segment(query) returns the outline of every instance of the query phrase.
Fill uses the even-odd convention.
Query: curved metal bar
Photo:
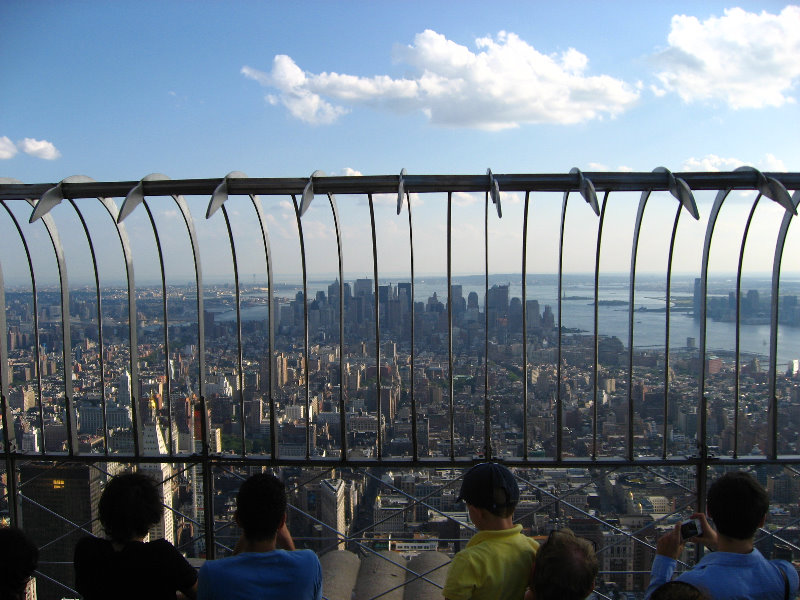
[[[563,260],[564,237],[566,213],[570,189],[564,192],[560,225],[558,275],[558,298],[557,302],[558,312],[557,353],[556,414],[556,459],[561,461],[563,453],[563,410],[561,394],[561,369],[562,347],[562,318]],[[585,200],[592,208],[596,215],[600,214],[594,186],[590,180],[584,177],[579,169],[573,168],[569,173],[577,176],[577,184],[578,190]]]
[[[271,455],[273,459],[277,458],[277,436],[275,416],[275,360],[274,343],[275,322],[278,316],[274,314],[274,294],[272,260],[269,238],[262,206],[258,196],[250,195],[251,201],[256,212],[262,237],[266,263],[268,284],[268,319],[269,383],[268,393],[270,414],[269,418],[270,424],[270,435]]]
[[[134,375],[138,380],[138,337],[136,323],[136,302],[133,258],[125,224],[117,222],[118,208],[112,199],[101,197],[97,198],[104,207],[114,223],[120,243],[125,263],[128,294],[128,315],[130,350],[129,355],[129,363],[133,380]],[[170,412],[170,453],[172,446],[172,427]],[[169,397],[169,377],[167,377],[167,388]],[[172,401],[168,397],[168,402]]]
[[[773,261],[771,292],[769,363],[768,379],[769,385],[770,410],[768,426],[771,440],[777,441],[777,397],[776,392],[777,370],[777,342],[780,274],[784,247],[790,224],[793,216],[793,212],[787,211],[784,215],[778,235]],[[796,190],[792,197],[792,204],[796,211],[800,202],[800,190]],[[769,458],[776,459],[778,454],[777,443],[773,443],[768,452]]]
[[[628,380],[627,384],[628,398],[628,459],[633,461],[634,453],[634,431],[633,422],[635,412],[633,402],[633,363],[634,341],[634,312],[636,265],[641,227],[646,206],[652,190],[647,188],[642,193],[638,207],[632,244],[630,274],[629,303],[628,358]],[[668,180],[668,188],[670,192],[681,204],[678,208],[684,207],[695,219],[699,219],[699,215],[694,198],[690,189],[682,179],[675,178],[669,170],[663,167],[658,167],[653,172],[665,173]],[[677,224],[676,220],[672,234],[673,245]],[[665,350],[668,354],[668,345]],[[666,412],[664,417],[666,421]]]
[[[202,270],[199,244],[190,211],[183,196],[173,195],[173,199],[182,214],[190,240],[192,250],[197,292],[198,336],[198,381],[201,416],[202,453],[205,460],[203,467],[204,499],[205,506],[204,511],[206,549],[209,559],[215,558],[213,499],[213,479],[208,458],[210,453],[209,442],[210,435],[209,416],[209,408],[207,404],[205,373],[205,341]]]
[[[77,427],[73,395],[72,376],[69,289],[66,263],[63,248],[57,228],[50,214],[43,214],[38,216],[44,225],[52,244],[58,267],[61,296],[62,326],[62,347],[66,420],[68,451],[69,457],[77,454],[79,448],[77,434]]]
[[[34,371],[37,383],[37,396],[39,412],[39,428],[42,438],[42,449],[46,448],[46,437],[44,423],[42,392],[42,387],[40,341],[40,337],[38,315],[38,296],[36,278],[29,246],[18,220],[5,201],[0,201],[0,203],[6,211],[14,223],[25,252],[32,286],[33,321],[34,335]]]
[[[741,324],[741,282],[745,248],[750,226],[760,199],[763,194],[759,193],[753,203],[746,222],[741,241],[737,268],[736,289],[735,295],[736,305],[736,318],[734,366],[734,403],[735,411],[734,415],[735,425],[734,429],[737,433],[734,439],[734,457],[738,457],[738,432],[740,389],[740,346]]]
[[[664,401],[662,443],[662,459],[667,459],[667,430],[670,383],[670,344],[671,322],[671,290],[672,272],[674,253],[674,249],[679,221],[682,210],[682,206],[677,207],[670,240],[667,268],[666,293],[665,304],[665,351],[664,374]]]
[[[302,272],[303,302],[304,326],[304,347],[303,354],[304,366],[303,364],[306,419],[308,419],[308,410],[310,405],[308,368],[309,362],[309,341],[308,318],[307,285],[307,279],[306,260],[304,238],[301,219],[301,207],[299,206],[295,195],[291,195],[295,212],[300,244]],[[310,459],[310,432],[307,425],[306,432],[306,460]],[[305,201],[305,191],[303,202],[304,202],[306,211],[311,200]],[[311,199],[313,199],[313,187],[311,193]],[[308,184],[311,185],[311,179]]]
[[[93,241],[88,227],[83,215],[74,200],[70,199],[70,203],[78,217],[80,221],[86,237],[90,252],[95,283],[97,310],[99,358],[102,412],[104,452],[108,455],[107,401],[106,403],[105,377],[105,360],[103,354],[104,343],[102,321],[102,301],[98,265]]]
[[[344,370],[345,362],[344,331],[344,286],[342,240],[338,210],[334,195],[329,193],[328,197],[334,221],[337,243],[338,276],[339,282],[339,401],[340,423],[340,448],[341,458],[344,462],[347,457],[347,450],[345,400],[345,389]]]
[[[570,191],[565,191],[563,196],[560,226],[558,270],[557,291],[557,312],[558,310],[557,335],[556,394],[556,460],[561,461],[563,454],[563,432],[562,419],[561,376],[562,332],[562,301],[563,257],[565,222],[568,202]]]
[[[592,458],[597,459],[597,434],[598,412],[598,386],[599,364],[599,277],[601,244],[606,207],[610,192],[607,190],[604,196],[600,213],[596,241],[594,284],[594,325],[593,358],[593,406],[592,429]]]
[[[237,362],[238,396],[240,411],[241,449],[241,456],[246,456],[246,437],[245,426],[243,360],[240,287],[238,263],[234,237],[230,221],[226,207],[222,204],[221,208],[229,238],[233,266],[235,290],[237,347]]]
[[[528,360],[527,348],[528,344],[527,325],[527,245],[528,219],[530,193],[528,190],[525,195],[523,218],[522,259],[522,342],[523,364],[523,448],[522,456],[524,461],[528,459]]]
[[[634,320],[635,314],[634,309],[635,291],[636,264],[641,226],[645,209],[651,193],[650,189],[642,191],[638,207],[632,243],[629,284],[629,303],[628,314],[629,318],[628,337],[628,356],[627,389],[628,410],[627,421],[627,460],[633,460],[634,454],[634,430],[633,423],[634,419],[633,390],[633,360],[634,338]]]
[[[409,193],[405,190],[404,179],[407,170],[402,169],[399,177],[398,196],[398,216],[402,208],[403,197],[405,196],[408,208],[410,260],[411,291],[410,306],[410,341],[411,345],[410,352],[410,375],[409,379],[410,389],[411,412],[412,450],[413,461],[415,462],[419,459],[418,448],[417,415],[416,408],[414,370],[415,363],[414,358],[415,337],[414,276],[414,251],[413,240],[412,209]],[[451,432],[451,446],[452,444],[452,430]]]
[[[484,351],[484,458],[488,461],[492,460],[491,435],[489,388],[489,294],[488,296],[489,286],[488,216],[489,200],[489,191],[485,195],[484,229],[485,280],[484,297],[485,328]],[[451,440],[451,457],[454,461],[454,447],[452,437]],[[451,398],[453,393],[452,388],[452,371],[451,374]],[[453,417],[453,413],[451,409],[450,417],[452,423]]]
[[[8,378],[9,357],[7,345],[7,336],[6,307],[2,263],[0,262],[0,409],[0,415],[2,419],[3,437],[3,451],[5,455],[6,477],[6,484],[8,499],[9,514],[12,526],[18,526],[19,520],[17,480],[14,455],[18,450],[15,437],[15,429],[9,401],[9,383]]]
[[[447,204],[447,270],[448,302],[448,384],[449,418],[450,456],[452,461],[455,456],[454,408],[453,363],[452,338],[452,193],[448,191]],[[486,368],[485,359],[484,360],[484,368]],[[488,328],[486,333],[488,337]]]
[[[376,439],[377,443],[377,456],[379,460],[382,458],[383,452],[382,419],[382,396],[380,354],[380,326],[379,303],[379,287],[376,232],[373,201],[372,194],[367,194],[370,214],[370,220],[372,247],[374,284],[374,302],[373,302],[375,330],[376,376],[376,397],[377,431]]]
[[[171,385],[172,376],[169,364],[171,353],[169,338],[168,311],[168,302],[165,265],[163,250],[160,236],[153,213],[146,199],[143,204],[150,223],[155,239],[160,271],[162,292],[162,303],[164,346],[165,374],[167,385],[167,394],[169,398],[168,410],[170,424],[172,420]],[[133,413],[134,417],[133,422],[135,427],[134,431],[138,433],[139,415],[139,408],[137,403]],[[140,449],[142,445],[141,439],[137,433],[134,438],[135,443],[139,443]],[[138,380],[138,357],[136,367],[136,379],[131,375],[132,382]],[[170,454],[173,450],[172,430],[170,431]],[[136,320],[132,320],[134,332]]]

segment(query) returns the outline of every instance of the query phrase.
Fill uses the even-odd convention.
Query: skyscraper
[[[78,540],[88,535],[102,535],[102,528],[97,518],[97,506],[101,491],[102,473],[96,467],[84,464],[64,464],[54,468],[50,463],[40,462],[20,464],[21,517],[23,529],[40,549],[39,570],[45,575],[74,589],[74,571],[72,565],[73,550]],[[40,600],[58,599],[73,596],[70,591],[44,577],[37,577],[37,593]]]
[[[346,532],[346,518],[345,511],[346,497],[345,493],[346,489],[345,481],[341,479],[326,479],[321,481],[320,486],[320,520],[327,526],[323,531],[323,536],[335,538],[339,540],[337,546],[343,548]]]

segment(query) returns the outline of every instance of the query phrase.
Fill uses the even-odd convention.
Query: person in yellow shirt
[[[537,542],[523,534],[521,525],[513,525],[514,510],[519,500],[519,488],[513,475],[505,466],[495,463],[484,463],[474,466],[464,477],[458,500],[465,500],[471,521],[479,531],[467,543],[466,548],[455,555],[450,566],[443,591],[446,600],[521,600],[525,592],[529,575],[538,547]]]

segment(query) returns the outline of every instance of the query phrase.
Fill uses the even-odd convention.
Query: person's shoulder
[[[307,549],[297,549],[299,550],[288,551],[284,551],[284,556],[289,560],[293,562],[302,563],[319,564],[320,562],[318,556],[313,550]]]
[[[75,556],[98,553],[104,553],[111,550],[111,545],[109,541],[105,539],[91,536],[87,536],[79,540],[75,547]]]
[[[175,555],[176,554],[180,555],[180,553],[171,542],[163,538],[161,538],[150,541],[143,544],[143,548],[147,551],[151,553]]]
[[[798,586],[800,586],[800,576],[794,565],[789,561],[778,559],[770,560],[770,563],[785,574],[792,589],[797,590]]]

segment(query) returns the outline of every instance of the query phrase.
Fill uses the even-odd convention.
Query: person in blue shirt
[[[740,599],[779,600],[794,598],[798,591],[798,573],[790,562],[779,560],[767,560],[754,546],[755,533],[764,525],[769,505],[768,494],[753,477],[743,472],[730,472],[715,481],[708,490],[707,511],[714,524],[712,528],[704,513],[696,513],[691,516],[701,521],[703,533],[689,540],[703,544],[715,551],[705,554],[695,567],[679,576],[676,580],[686,582],[706,592],[716,600]],[[657,544],[657,554],[652,565],[650,582],[645,598],[649,598],[658,587],[670,580],[686,540],[681,539],[679,524],[674,529],[660,538]]]
[[[251,476],[243,483],[237,495],[235,519],[243,532],[234,549],[234,555],[205,563],[199,571],[198,599],[203,600],[243,600],[257,598],[264,600],[322,600],[322,569],[318,558],[312,550],[296,550],[286,524],[287,495],[283,483],[271,474],[262,473]]]

